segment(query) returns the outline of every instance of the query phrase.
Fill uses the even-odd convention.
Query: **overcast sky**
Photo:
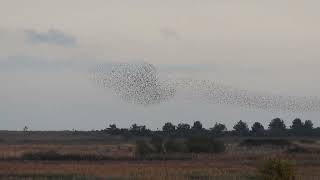
[[[167,121],[191,123],[196,120],[201,120],[205,126],[213,126],[215,122],[226,123],[230,129],[236,121],[241,119],[251,124],[255,121],[260,121],[265,125],[274,117],[281,117],[288,123],[294,118],[311,119],[318,126],[320,112],[272,112],[256,109],[248,109],[238,106],[209,104],[195,100],[185,100],[181,97],[161,104],[149,106],[140,106],[126,103],[106,90],[99,87],[90,80],[90,70],[101,65],[110,65],[122,62],[134,63],[143,61],[154,64],[159,70],[161,76],[181,76],[220,82],[233,87],[255,91],[285,95],[308,96],[320,96],[320,59],[320,14],[319,10],[320,0],[270,0],[266,1],[246,0],[163,0],[159,1],[141,0],[25,0],[0,0],[0,113],[1,129],[21,129],[27,124],[31,130],[86,129],[100,129],[111,123],[115,123],[122,127],[127,127],[133,123],[144,124],[153,129],[159,127]]]

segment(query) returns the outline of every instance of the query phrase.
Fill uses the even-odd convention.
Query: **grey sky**
[[[260,110],[249,110],[234,106],[218,106],[180,99],[149,107],[141,107],[128,104],[111,95],[107,90],[100,89],[91,82],[89,73],[90,69],[105,63],[131,62],[144,61],[155,64],[159,69],[162,76],[188,77],[216,81],[239,88],[286,95],[320,96],[319,73],[320,24],[319,1],[279,0],[262,1],[250,0],[205,0],[201,1],[187,0],[165,0],[161,1],[139,0],[135,1],[127,0],[67,0],[0,0],[0,112],[3,129],[20,129],[27,123],[31,129],[69,129],[76,128],[85,129],[100,128],[113,121],[123,127],[135,122],[145,123],[154,129],[167,121],[180,122],[192,122],[197,119],[208,125],[212,125],[217,121],[226,123],[230,126],[236,121],[241,119],[249,122],[260,121],[265,123],[277,115],[288,121],[297,116],[306,119],[311,119],[318,125],[319,112],[298,114],[267,112]]]

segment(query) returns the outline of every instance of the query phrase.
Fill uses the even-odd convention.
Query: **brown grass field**
[[[295,163],[297,175],[297,179],[320,179],[320,153],[316,152],[300,153],[287,153],[285,148],[267,146],[255,148],[241,147],[239,145],[240,139],[225,139],[228,145],[226,152],[221,154],[189,154],[190,159],[184,160],[135,160],[135,149],[134,140],[127,139],[119,137],[103,136],[102,138],[96,134],[72,134],[70,131],[65,134],[61,132],[51,132],[45,135],[39,132],[30,132],[30,134],[24,135],[19,132],[0,132],[1,143],[0,144],[0,179],[13,179],[17,175],[16,179],[35,179],[39,175],[41,179],[46,179],[50,175],[77,175],[79,178],[72,176],[52,178],[55,179],[83,179],[83,177],[88,177],[88,179],[250,179],[250,176],[257,174],[258,170],[262,165],[265,160],[274,157],[290,160]],[[118,160],[109,160],[89,161],[85,160],[77,161],[49,161],[27,160],[19,159],[24,153],[37,152],[46,152],[52,150],[64,154],[93,155],[111,157]],[[294,140],[295,143],[310,149],[320,149],[320,144],[317,140],[311,144],[304,144]]]

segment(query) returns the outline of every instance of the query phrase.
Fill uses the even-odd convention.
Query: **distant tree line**
[[[206,136],[220,137],[225,136],[235,136],[268,137],[277,136],[275,137],[296,136],[320,136],[320,127],[314,128],[311,120],[302,121],[302,120],[298,118],[294,119],[289,127],[285,124],[283,120],[279,118],[275,118],[270,121],[266,129],[261,123],[257,122],[254,123],[250,129],[248,124],[241,120],[236,123],[231,130],[227,129],[225,124],[219,123],[215,123],[213,127],[209,128],[204,128],[200,121],[196,121],[191,125],[184,123],[179,123],[177,126],[170,122],[165,123],[162,128],[162,130],[157,130],[153,131],[149,129],[144,125],[140,125],[134,124],[129,128],[117,128],[116,124],[110,124],[108,128],[104,129],[105,132],[112,135],[137,136],[160,136],[181,137]]]

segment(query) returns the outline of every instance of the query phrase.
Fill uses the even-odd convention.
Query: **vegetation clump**
[[[225,144],[221,141],[216,140],[212,138],[206,137],[195,137],[189,138],[186,140],[180,140],[172,138],[168,138],[166,139],[159,137],[153,137],[150,141],[142,140],[140,140],[136,141],[136,153],[137,157],[144,158],[149,155],[152,154],[161,154],[167,157],[170,157],[166,154],[183,153],[181,154],[188,153],[220,153],[225,151]]]
[[[143,140],[139,140],[137,141],[136,142],[136,155],[138,158],[142,158],[148,154],[153,153],[154,151],[154,149],[152,149],[151,145],[145,141]]]
[[[212,138],[204,137],[194,137],[187,140],[186,144],[189,151],[189,152],[196,153],[220,153],[225,151],[225,144],[221,141],[216,140]]]
[[[188,138],[196,136],[219,137],[233,136],[250,137],[286,137],[290,136],[303,137],[320,137],[320,127],[314,128],[312,120],[305,120],[304,122],[300,119],[297,118],[292,121],[292,125],[287,126],[283,120],[279,118],[275,118],[270,121],[267,129],[260,122],[254,122],[250,129],[247,123],[241,120],[236,123],[231,130],[228,130],[225,124],[220,123],[216,122],[213,127],[204,127],[200,121],[195,121],[192,126],[186,123],[180,123],[176,125],[171,122],[167,122],[163,125],[161,130],[152,130],[148,129],[145,125],[132,124],[130,128],[117,128],[116,124],[111,124],[106,128],[103,131],[111,135],[121,135],[127,137],[137,136],[150,137],[160,136],[163,137]]]
[[[260,171],[260,178],[258,179],[265,180],[290,180],[294,179],[295,172],[294,170],[294,166],[292,162],[286,160],[276,159],[271,159],[267,161],[266,161],[264,165]]]

